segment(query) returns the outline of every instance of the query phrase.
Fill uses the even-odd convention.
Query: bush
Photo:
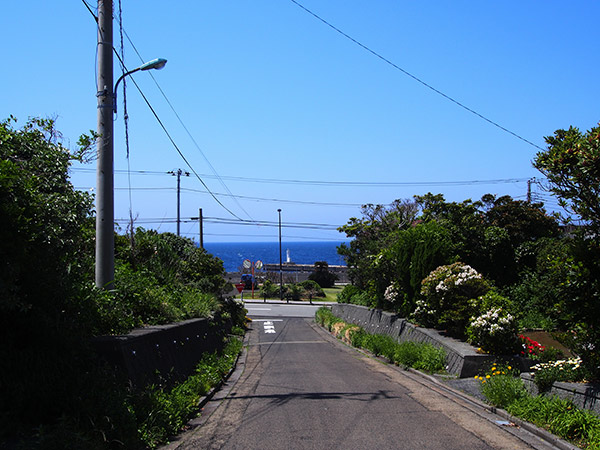
[[[446,371],[446,352],[441,348],[437,348],[430,344],[424,343],[420,344],[419,353],[419,357],[412,367],[418,370],[423,370],[430,373],[440,373]]]
[[[534,381],[540,392],[544,392],[550,389],[555,381],[572,382],[583,381],[586,376],[586,372],[582,366],[580,357],[566,360],[559,360],[551,362],[542,362],[535,365],[531,368],[533,372]]]
[[[413,313],[413,319],[423,326],[445,329],[451,335],[457,337],[464,337],[469,319],[479,312],[479,298],[490,290],[489,285],[477,271],[465,264],[458,262],[448,266],[441,266],[430,273],[428,277],[423,280],[421,292],[423,299],[417,303],[417,307]]]
[[[575,407],[572,402],[555,397],[535,396],[526,395],[518,399],[506,407],[509,413],[548,430],[559,437],[573,441],[586,448],[600,449],[600,418],[592,412],[581,410]]]
[[[270,298],[279,298],[280,292],[280,286],[274,283],[270,280],[265,280],[259,290],[259,295],[265,299]]]
[[[501,308],[493,308],[476,318],[472,317],[467,330],[467,334],[469,342],[480,347],[486,352],[494,354],[512,354],[518,351],[520,344],[517,335],[517,324],[515,318],[505,310]]]
[[[494,374],[488,375],[482,380],[481,389],[482,392],[489,402],[493,405],[501,408],[505,408],[526,395],[528,394],[521,379],[509,373],[499,373],[495,375]]]
[[[326,297],[326,295],[324,291],[320,285],[315,281],[311,280],[306,280],[298,284],[304,289],[304,290],[307,294],[310,293],[312,297]]]
[[[314,281],[322,288],[328,288],[333,287],[338,278],[337,275],[329,271],[328,263],[324,261],[319,261],[314,263],[314,268],[313,272],[309,275],[308,279]]]

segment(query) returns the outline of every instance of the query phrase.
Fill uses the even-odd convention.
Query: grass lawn
[[[323,289],[326,294],[326,297],[317,299],[318,300],[322,301],[326,301],[337,302],[337,295],[342,291],[343,287],[344,286],[335,286],[331,288],[325,288]]]

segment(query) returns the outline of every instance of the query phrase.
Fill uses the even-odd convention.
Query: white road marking
[[[272,334],[276,333],[275,326],[274,326],[272,321],[268,320],[266,321],[265,321],[263,325],[264,327],[264,332],[267,334]]]

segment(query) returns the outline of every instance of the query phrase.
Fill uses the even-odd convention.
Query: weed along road
[[[501,425],[500,418],[460,398],[452,396],[430,381],[416,374],[386,365],[341,343],[317,326],[311,318],[276,316],[264,317],[255,309],[249,334],[247,352],[238,364],[238,369],[221,393],[205,406],[205,412],[187,432],[168,447],[174,449],[457,449],[548,449],[555,448],[522,429]]]

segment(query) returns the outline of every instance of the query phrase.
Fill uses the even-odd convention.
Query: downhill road
[[[168,447],[172,449],[473,449],[549,449],[554,448],[524,430],[499,424],[500,418],[446,392],[422,377],[382,363],[340,343],[314,324],[311,318],[272,317],[255,317],[248,335],[247,356],[238,363],[244,365],[238,380],[232,379],[224,388],[222,393],[206,405],[203,416],[197,420],[194,427]]]

